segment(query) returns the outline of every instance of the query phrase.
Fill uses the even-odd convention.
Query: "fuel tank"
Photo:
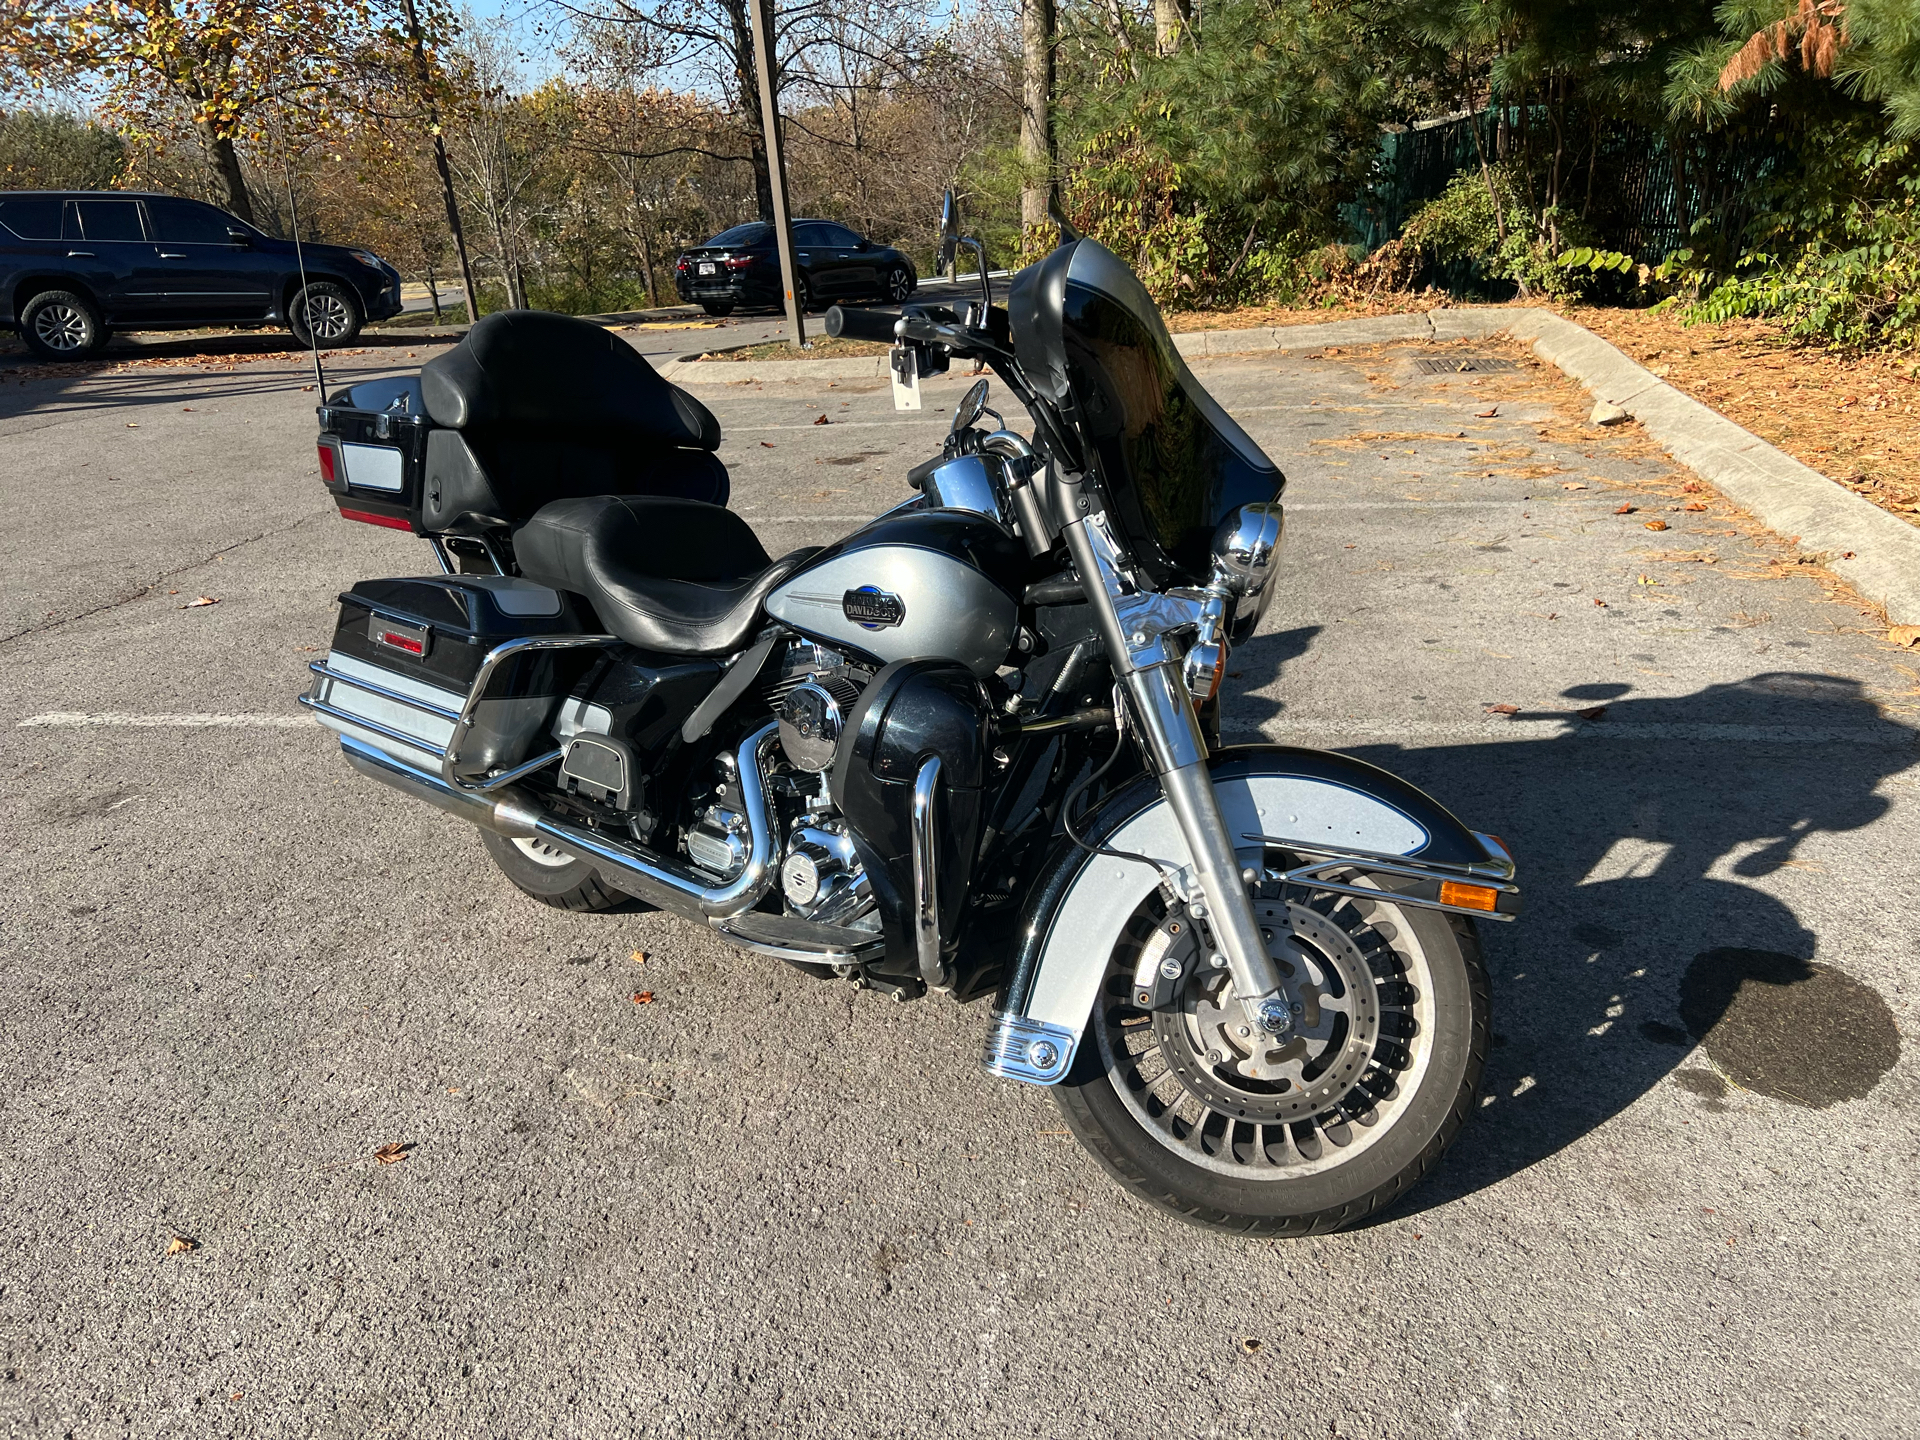
[[[827,643],[859,650],[885,663],[912,658],[940,658],[963,664],[979,676],[989,675],[1006,659],[1014,638],[1027,558],[1025,549],[1011,531],[990,518],[973,512],[936,509],[891,511],[824,550],[769,595],[766,612],[796,630]]]

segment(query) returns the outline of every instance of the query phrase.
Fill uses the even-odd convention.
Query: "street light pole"
[[[760,96],[763,132],[768,164],[776,239],[784,287],[786,312],[792,331],[792,344],[797,350],[805,347],[804,317],[801,306],[788,199],[784,146],[776,101],[772,0],[749,0],[749,5],[756,74]]]

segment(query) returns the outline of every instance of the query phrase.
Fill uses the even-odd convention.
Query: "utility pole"
[[[797,349],[805,348],[804,318],[801,306],[788,196],[783,134],[780,128],[775,84],[773,0],[749,0],[754,54],[771,191],[773,219],[784,287],[786,313],[792,329],[792,346]]]

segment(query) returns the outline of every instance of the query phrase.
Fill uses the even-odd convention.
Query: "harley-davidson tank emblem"
[[[870,631],[902,625],[905,617],[905,604],[899,595],[869,585],[846,591],[842,598],[842,611],[847,619]]]

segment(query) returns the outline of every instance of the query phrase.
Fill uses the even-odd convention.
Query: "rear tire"
[[[1345,949],[1340,972],[1368,977],[1347,993],[1322,985],[1321,999],[1351,1016],[1329,1028],[1346,1042],[1376,1026],[1366,1046],[1315,1058],[1326,1065],[1305,1085],[1244,1080],[1218,1026],[1233,1010],[1208,1007],[1221,991],[1148,1013],[1134,1006],[1133,975],[1144,945],[1167,920],[1148,901],[1120,938],[1068,1079],[1054,1089],[1056,1104],[1076,1137],[1112,1177],[1137,1197],[1192,1224],[1234,1233],[1288,1237],[1333,1232],[1361,1221],[1392,1203],[1434,1167],[1473,1107],[1489,1044],[1489,988],[1475,930],[1468,919],[1388,904],[1318,901],[1304,935],[1325,954]],[[1184,995],[1227,978],[1224,972],[1193,968]],[[1296,1117],[1286,1109],[1293,1102],[1312,1112]],[[1314,956],[1311,942],[1287,953]]]
[[[288,308],[289,329],[301,346],[342,346],[351,344],[360,332],[363,318],[358,303],[345,287],[330,281],[314,281],[297,294]],[[307,318],[310,311],[313,318],[312,334],[309,330]]]
[[[487,831],[481,831],[482,843],[495,864],[519,890],[544,904],[569,911],[596,913],[624,908],[641,909],[652,908],[607,885],[590,865],[536,840],[515,840]]]
[[[109,332],[98,309],[85,296],[62,290],[48,290],[32,296],[20,310],[17,331],[24,343],[39,356],[47,360],[72,361],[92,358],[105,346]]]
[[[895,266],[888,273],[885,280],[885,298],[892,303],[898,304],[903,303],[915,292],[916,282],[910,270],[905,266]]]
[[[701,307],[709,317],[720,318],[732,314],[736,307],[732,302],[701,302]]]

